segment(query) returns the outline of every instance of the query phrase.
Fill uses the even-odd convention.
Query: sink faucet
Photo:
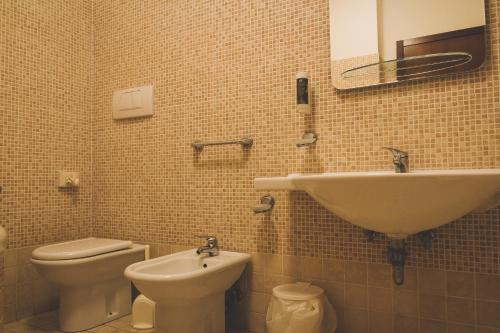
[[[395,148],[387,147],[383,147],[383,149],[389,150],[393,155],[393,163],[395,167],[395,172],[398,173],[408,173],[409,171],[409,157],[408,153]]]
[[[208,253],[211,257],[220,255],[219,254],[219,250],[217,237],[213,236],[197,236],[198,238],[202,238],[206,240],[207,241],[207,245],[198,248],[196,252],[199,255],[203,253]]]

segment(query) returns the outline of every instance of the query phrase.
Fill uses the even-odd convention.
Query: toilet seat
[[[32,254],[32,258],[36,260],[50,261],[65,260],[78,259],[92,257],[116,251],[132,248],[133,244],[131,241],[109,239],[90,237],[88,238],[82,239],[60,243],[45,246],[35,249]]]
[[[40,247],[33,251],[31,261],[41,276],[56,287],[59,292],[59,330],[65,332],[77,332],[84,331],[129,314],[131,310],[131,283],[124,278],[124,269],[131,264],[144,260],[146,246],[127,241],[97,238],[93,237]]]

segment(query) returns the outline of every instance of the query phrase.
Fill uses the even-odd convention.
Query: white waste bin
[[[297,282],[299,283],[281,285],[274,288],[272,298],[268,308],[266,322],[268,333],[335,333],[337,326],[337,319],[335,311],[324,294],[324,290],[309,283]]]

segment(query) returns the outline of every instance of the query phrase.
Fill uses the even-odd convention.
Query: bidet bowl
[[[145,296],[161,304],[170,304],[189,303],[216,294],[223,292],[231,287],[240,276],[250,258],[249,254],[224,251],[220,251],[219,256],[198,255],[194,249],[181,252],[133,264],[125,268],[125,276],[132,281]]]
[[[195,248],[193,249],[130,265],[125,269],[125,274],[145,296],[156,302],[155,330],[165,333],[219,333],[225,331],[225,291],[233,285],[241,274],[250,258],[249,254],[224,251],[220,251],[218,256],[210,257],[206,254],[198,255]]]

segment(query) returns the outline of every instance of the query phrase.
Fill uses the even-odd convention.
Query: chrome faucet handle
[[[216,237],[214,236],[206,235],[201,235],[196,237],[205,239],[208,243],[204,246],[200,247],[195,252],[199,255],[203,253],[207,253],[211,257],[219,255],[219,250],[218,241]]]
[[[215,247],[218,245],[218,241],[216,237],[215,236],[207,235],[196,235],[196,239],[197,238],[205,239],[207,242],[207,246],[211,247]]]
[[[214,238],[216,238],[216,236],[208,235],[197,235],[194,237],[207,240]]]
[[[393,163],[395,167],[395,172],[398,173],[405,173],[409,172],[409,154],[406,152],[395,148],[389,147],[383,147],[381,148],[390,151],[393,155]]]
[[[395,148],[389,147],[383,147],[381,148],[389,151],[395,156],[393,157],[397,157],[404,158],[402,157],[407,157],[410,155],[406,152]]]

